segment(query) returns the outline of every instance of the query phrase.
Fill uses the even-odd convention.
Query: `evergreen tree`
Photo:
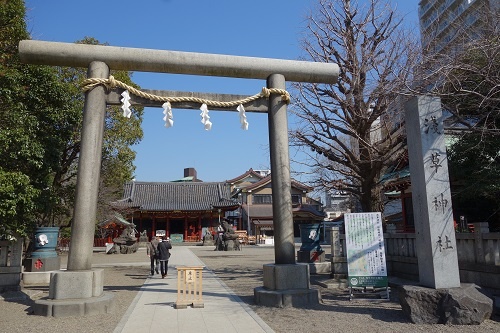
[[[74,201],[84,97],[79,84],[85,77],[86,69],[75,69],[21,64],[18,55],[18,42],[29,37],[25,22],[25,6],[23,0],[0,1],[0,147],[0,234],[28,235],[34,226],[64,226],[70,223]],[[100,192],[105,193],[101,207],[106,207],[107,201],[119,198],[123,183],[133,178],[135,153],[130,147],[142,139],[142,108],[132,108],[133,116],[129,119],[122,118],[117,107],[110,107],[107,116]],[[118,79],[133,86],[129,72],[112,73]],[[81,42],[98,44],[93,38],[86,38]],[[105,209],[101,209],[102,214],[106,215]]]

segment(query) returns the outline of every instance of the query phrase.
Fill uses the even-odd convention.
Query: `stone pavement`
[[[159,332],[163,330],[186,333],[193,332],[236,332],[241,333],[272,332],[274,331],[243,302],[212,272],[204,268],[203,273],[202,295],[204,308],[193,308],[189,306],[185,309],[176,309],[174,305],[177,299],[177,266],[205,266],[201,260],[186,246],[176,246],[170,259],[168,274],[164,280],[157,274],[148,278],[125,314],[115,329],[114,333]]]

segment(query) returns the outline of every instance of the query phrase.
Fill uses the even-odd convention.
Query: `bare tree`
[[[349,193],[356,199],[362,211],[380,210],[380,177],[387,169],[405,158],[404,144],[405,137],[401,127],[402,121],[401,94],[405,81],[409,80],[419,53],[415,36],[404,31],[402,20],[396,18],[396,13],[387,1],[378,0],[366,1],[363,7],[356,1],[343,0],[339,1],[320,0],[317,11],[308,18],[307,32],[303,42],[303,47],[309,59],[319,62],[335,62],[340,68],[338,83],[333,85],[311,84],[296,84],[292,110],[299,120],[291,134],[293,144],[301,148],[310,157],[303,163],[312,168],[315,175],[315,184],[328,190],[333,189]]]

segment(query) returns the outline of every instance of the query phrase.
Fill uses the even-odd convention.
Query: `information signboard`
[[[369,287],[382,288],[388,286],[385,251],[381,212],[375,212],[373,213],[351,213],[345,214],[345,227],[347,254],[348,272],[348,280],[350,288],[359,287]]]

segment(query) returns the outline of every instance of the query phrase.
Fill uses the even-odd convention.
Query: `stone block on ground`
[[[310,274],[330,274],[331,272],[331,263],[329,262],[318,262],[316,263],[311,263],[307,264],[309,265]]]
[[[52,272],[50,271],[46,271],[48,272],[23,272],[22,274],[23,286],[44,285],[49,285],[50,283],[50,277]]]
[[[290,307],[299,308],[305,308],[319,304],[321,300],[321,294],[319,290],[315,288],[305,289],[274,290],[270,290],[263,287],[258,287],[254,289],[254,300],[256,304],[264,306],[282,308]]]
[[[413,323],[420,324],[472,325],[479,325],[486,319],[491,317],[493,309],[493,300],[489,297],[479,291],[479,286],[472,284],[463,284],[459,288],[447,288],[435,289],[412,285],[403,285],[398,287],[398,296],[403,312]]]
[[[206,237],[203,241],[202,245],[205,246],[214,246],[215,244],[214,240],[212,239],[208,239]]]
[[[330,289],[343,289],[347,290],[348,286],[348,282],[347,279],[331,278],[326,278],[324,279],[318,279],[314,281],[314,284],[316,284],[322,287]]]
[[[500,295],[495,295],[493,296],[494,304],[494,313],[499,316],[500,316]]]

